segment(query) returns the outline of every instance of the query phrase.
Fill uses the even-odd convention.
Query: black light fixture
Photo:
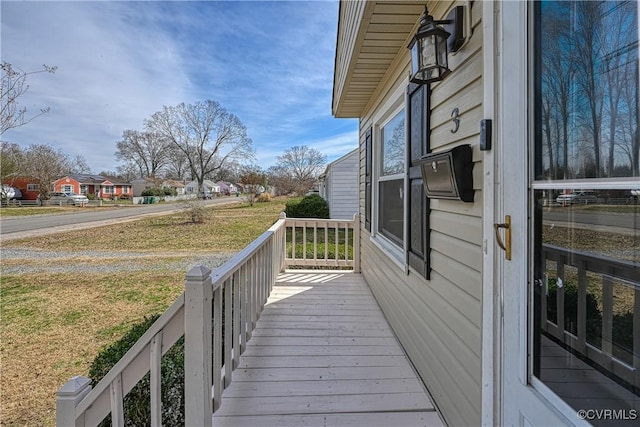
[[[448,50],[455,52],[464,44],[464,38],[462,26],[464,8],[460,6],[454,8],[445,21],[435,21],[425,6],[425,10],[419,28],[408,46],[411,52],[411,82],[425,84],[441,80],[452,71],[448,67]],[[447,26],[447,30],[441,26],[443,24]]]

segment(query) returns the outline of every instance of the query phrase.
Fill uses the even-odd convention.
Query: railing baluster
[[[345,224],[345,236],[344,240],[345,244],[345,252],[344,259],[348,266],[349,256],[348,258],[349,238],[349,228],[348,224]]]
[[[150,401],[151,423],[151,427],[158,427],[162,425],[162,412],[161,389],[161,374],[162,346],[163,332],[161,331],[156,334],[152,340],[150,348]]]
[[[577,350],[584,354],[586,351],[586,329],[587,311],[586,307],[587,289],[586,263],[582,262],[578,270],[578,291],[577,324]]]
[[[221,375],[222,365],[222,292],[222,288],[223,284],[216,284],[218,285],[213,292],[213,348],[213,387],[214,391],[213,408],[214,413],[219,407],[221,403],[222,393],[223,387]]]
[[[248,323],[248,297],[247,274],[247,266],[246,264],[241,267],[240,272],[240,283],[241,305],[240,334],[240,354],[243,354],[246,349],[246,344],[248,337],[247,325]]]
[[[335,264],[338,265],[339,255],[339,224],[337,221],[335,224],[335,246],[334,250],[335,258]]]
[[[303,221],[303,235],[302,240],[303,256],[303,260],[306,260],[307,258],[306,253],[307,253],[306,249],[307,245],[307,225],[306,221]]]
[[[237,368],[239,364],[240,352],[241,321],[240,320],[240,298],[241,294],[240,283],[240,274],[239,270],[233,273],[233,285],[232,289],[233,301],[233,340],[232,344],[233,348],[233,369]]]
[[[295,265],[296,253],[296,223],[294,220],[292,223],[292,253],[291,260],[293,265]]]
[[[634,302],[633,325],[633,359],[634,377],[635,381],[634,384],[636,387],[640,386],[640,288],[636,286],[634,292]]]
[[[328,265],[327,264],[329,258],[328,254],[329,244],[329,240],[328,225],[326,222],[324,225],[325,234],[324,243],[325,250],[324,257],[324,265]]]
[[[226,388],[231,384],[233,367],[232,354],[233,329],[232,306],[233,302],[232,301],[233,292],[232,285],[232,276],[224,282],[224,297],[225,301],[224,314],[224,367],[225,371],[224,388]]]
[[[565,330],[565,318],[564,314],[565,308],[565,289],[566,283],[564,275],[565,257],[561,257],[561,259],[557,263],[557,283],[556,281],[557,289],[556,297],[557,311],[557,324],[558,328],[557,333],[557,338],[561,340],[561,342],[565,342],[564,334]],[[563,285],[559,286],[560,282]]]
[[[612,335],[613,327],[613,284],[610,276],[605,274],[602,278],[603,295],[602,304],[603,309],[602,312],[602,350],[608,358],[605,368],[611,369],[611,358],[613,347],[613,339]]]
[[[354,273],[360,273],[360,220],[359,214],[354,214],[353,221],[354,232],[353,235],[353,267]]]
[[[111,404],[112,427],[124,427],[124,407],[123,403],[122,380],[122,376],[120,373],[111,384],[110,388]]]
[[[314,221],[313,230],[313,256],[314,264],[317,264],[317,244],[318,246],[317,237],[317,231],[318,221]]]

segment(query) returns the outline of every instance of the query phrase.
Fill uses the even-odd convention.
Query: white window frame
[[[74,186],[70,184],[65,184],[61,186],[61,192],[66,193],[74,193]]]
[[[39,189],[39,184],[35,184],[31,183],[29,184],[27,184],[27,191],[38,191]]]
[[[408,268],[406,261],[407,229],[406,225],[407,217],[407,175],[406,171],[407,137],[406,86],[409,83],[405,82],[399,85],[396,89],[382,105],[373,117],[372,156],[372,182],[371,195],[372,199],[371,210],[371,241],[381,250],[400,268],[405,272]],[[379,232],[380,200],[379,187],[380,182],[402,179],[403,183],[403,226],[402,245],[399,245],[383,235]],[[404,167],[402,172],[394,175],[381,176],[382,166],[382,128],[398,114],[404,111],[405,124]]]

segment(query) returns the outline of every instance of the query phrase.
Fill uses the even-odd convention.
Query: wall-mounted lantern
[[[425,6],[425,10],[418,29],[408,46],[411,52],[411,82],[425,84],[441,80],[452,71],[448,67],[448,53],[457,51],[464,42],[463,23],[464,7],[458,6],[451,11],[446,20],[440,21],[435,21]],[[445,25],[446,29],[441,26]]]

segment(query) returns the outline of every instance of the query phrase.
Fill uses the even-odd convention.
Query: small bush
[[[127,194],[123,194],[118,196],[118,198],[121,200],[130,200],[131,198],[131,196]]]
[[[208,211],[207,211],[205,206],[197,199],[190,199],[182,201],[179,205],[180,209],[184,215],[188,223],[199,224],[204,223],[207,218]]]
[[[89,200],[96,200],[96,195],[93,193],[87,193],[86,196],[88,199]]]
[[[302,199],[295,199],[291,200],[286,203],[285,212],[288,217],[297,218],[329,218],[329,208],[327,202],[320,196],[316,194],[303,197]]]
[[[267,202],[271,202],[273,198],[272,197],[270,193],[268,193],[264,192],[257,197],[256,201],[262,203]]]
[[[162,425],[184,425],[184,342],[182,338],[163,356],[161,367],[162,421]],[[160,316],[156,315],[133,325],[129,331],[118,341],[102,350],[94,360],[88,372],[94,386],[98,383]],[[150,425],[150,375],[146,374],[144,378],[124,397],[125,426],[135,426]],[[110,415],[101,422],[102,427],[111,426],[111,417]]]

